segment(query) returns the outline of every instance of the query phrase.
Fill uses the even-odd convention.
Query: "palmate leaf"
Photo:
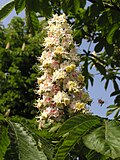
[[[2,20],[4,18],[13,10],[14,6],[14,1],[12,1],[8,3],[3,6],[0,10],[0,20]]]
[[[8,135],[8,128],[3,126],[4,125],[0,125],[0,160],[4,160],[4,156],[7,150],[8,145],[9,147],[10,141]]]
[[[67,132],[68,134],[65,138],[60,146],[58,147],[57,152],[55,156],[55,160],[63,160],[67,157],[70,152],[79,141],[83,135],[90,131],[93,127],[98,126],[100,123],[100,119],[97,117],[96,117],[89,115],[81,115],[83,114],[79,115],[73,117],[66,121],[60,129],[59,129],[58,133],[59,137],[60,135],[62,136],[66,134]]]
[[[102,126],[96,129],[92,132],[84,137],[83,139],[84,143],[89,149],[94,150],[109,158],[110,157],[114,159],[116,158],[120,158],[120,122],[118,121],[105,121],[105,124]]]
[[[47,160],[47,159],[44,153],[42,152],[44,151],[39,151],[37,148],[35,141],[32,135],[26,130],[20,125],[22,124],[16,123],[9,121],[10,129],[9,133],[10,135],[11,144],[10,149],[6,154],[6,160],[16,159],[19,160]]]

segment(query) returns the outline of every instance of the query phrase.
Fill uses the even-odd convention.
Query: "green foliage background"
[[[0,158],[4,160],[28,160],[26,159],[35,160],[76,160],[77,158],[85,160],[93,160],[97,159],[102,160],[113,160],[111,159],[120,160],[120,145],[119,141],[120,137],[119,130],[120,132],[120,122],[116,120],[112,120],[104,119],[96,116],[80,114],[69,119],[65,123],[57,125],[50,129],[46,129],[38,130],[37,125],[34,120],[29,120],[25,118],[21,118],[17,116],[10,118],[5,118],[0,114],[0,151]]]
[[[36,36],[32,37],[27,31],[27,26],[25,25],[25,21],[24,21],[20,18],[17,17],[12,19],[7,29],[2,26],[1,25],[0,32],[0,39],[1,37],[0,44],[1,42],[0,49],[0,112],[4,114],[6,113],[9,108],[10,110],[10,115],[18,115],[23,116],[27,118],[33,118],[36,114],[36,109],[34,109],[33,104],[34,106],[34,101],[36,98],[34,91],[36,87],[37,67],[36,68],[37,61],[37,57],[41,55],[42,49],[42,44],[44,33],[46,31],[41,31],[40,25],[39,29],[39,33]]]

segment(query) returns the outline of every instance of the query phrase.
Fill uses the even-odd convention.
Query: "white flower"
[[[62,69],[60,67],[60,69],[55,71],[53,74],[52,80],[53,82],[57,80],[63,79],[67,76],[66,72]]]
[[[52,81],[49,79],[47,79],[42,82],[44,83],[40,83],[38,87],[39,88],[37,92],[40,96],[43,92],[51,91],[51,90],[53,86]]]
[[[47,47],[53,47],[51,46],[58,45],[59,44],[59,40],[51,36],[52,37],[46,37],[45,39],[44,46]]]
[[[54,51],[55,54],[64,54],[64,48],[61,46],[57,46]]]
[[[35,107],[39,109],[40,107],[41,109],[41,105],[42,106],[44,101],[39,98],[36,100]]]
[[[74,99],[70,105],[71,109],[72,109],[76,112],[77,111],[85,110],[84,111],[86,110],[86,106],[85,103],[83,103],[78,100],[76,102]]]
[[[37,81],[38,85],[44,81],[47,77],[48,76],[46,72],[42,75],[42,76],[37,78]]]
[[[69,92],[73,92],[71,91],[75,92],[79,92],[79,87],[76,81],[68,81],[67,85]]]
[[[49,58],[44,60],[42,64],[42,66],[43,68],[51,66],[54,60],[53,61],[52,57]]]
[[[65,71],[67,66],[71,64],[70,63],[69,61],[64,61],[64,62],[60,64],[60,68]]]
[[[77,102],[75,105],[75,109],[78,110],[86,109],[85,108],[85,103],[83,103]]]
[[[71,64],[66,66],[65,70],[67,70],[65,71],[69,73],[72,72],[76,67],[76,65],[71,63]]]
[[[45,51],[43,51],[41,57],[39,57],[38,61],[39,59],[42,63],[46,58],[47,52]]]
[[[48,107],[42,112],[41,117],[43,117],[43,119],[49,117],[58,117],[59,115],[58,109],[50,108],[52,107]]]
[[[61,92],[60,90],[56,95],[55,94],[53,99],[55,103],[59,105],[64,104],[65,106],[69,104],[70,103],[70,99],[68,95],[68,94],[63,91]]]

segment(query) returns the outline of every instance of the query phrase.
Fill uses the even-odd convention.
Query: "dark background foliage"
[[[36,98],[34,91],[36,87],[36,80],[38,72],[37,71],[37,57],[41,55],[42,49],[42,44],[44,32],[43,30],[42,32],[40,26],[39,28],[39,32],[36,36],[32,37],[33,36],[29,33],[28,35],[27,28],[27,27],[24,20],[20,18],[16,17],[11,20],[11,21],[7,29],[2,26],[0,28],[0,44],[1,42],[0,49],[0,112],[4,114],[8,111],[10,110],[10,115],[18,115],[23,116],[27,118],[32,118],[36,115],[36,111],[38,111],[32,106],[34,106],[34,102]]]

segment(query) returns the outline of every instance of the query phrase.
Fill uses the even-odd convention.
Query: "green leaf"
[[[113,104],[113,105],[108,106],[107,108],[111,109],[118,108],[118,106],[117,106]]]
[[[116,103],[120,104],[120,95],[117,95],[114,101]]]
[[[114,116],[114,117],[116,120],[119,116],[120,110],[120,106],[119,108],[116,112]]]
[[[105,44],[105,49],[108,55],[111,56],[112,56],[114,52],[114,48],[113,44],[111,44],[105,43],[104,46]]]
[[[97,38],[96,36],[93,42],[96,43],[100,41],[101,41],[101,37],[98,36]]]
[[[115,31],[119,29],[119,24],[114,24],[109,32],[107,36],[107,41],[110,45],[111,44],[113,43],[113,39]]]
[[[80,42],[78,43],[81,43],[82,32],[80,31],[82,30],[76,29],[74,30],[73,31],[73,35],[75,40]]]
[[[20,160],[47,160],[47,159],[44,153],[42,152],[44,151],[39,151],[37,148],[35,141],[33,137],[21,124],[12,122],[9,121],[10,129],[10,137],[12,145],[10,153],[12,154],[7,153],[6,157],[10,156],[9,157],[9,160],[10,159],[14,159],[14,157],[11,158],[10,157],[14,155],[16,157],[17,155],[19,159]]]
[[[95,79],[91,76],[89,76],[89,80],[90,80],[92,86],[93,86],[94,80]]]
[[[62,136],[66,134],[66,137],[65,138],[63,142],[58,149],[56,154],[55,156],[55,160],[63,160],[67,157],[69,153],[79,141],[83,135],[84,135],[88,132],[94,127],[99,125],[100,123],[100,119],[96,117],[89,115],[84,115],[80,114],[82,115],[78,115],[71,118],[67,120],[59,130],[58,133],[59,136]],[[66,132],[67,133],[69,134],[67,136]]]
[[[41,12],[42,16],[49,17],[50,17],[50,16],[52,13],[52,9],[50,4],[48,0],[42,0],[41,3],[41,7],[40,14]]]
[[[27,11],[26,13],[27,23],[29,30],[29,32],[33,35],[36,33],[34,32],[38,30],[39,22],[39,21],[37,17],[35,12],[33,11]]]
[[[42,8],[41,1],[39,0],[34,0],[34,3],[33,0],[30,0],[26,3],[29,3],[28,6],[29,4],[29,8],[31,11],[40,12],[40,11]]]
[[[52,158],[53,154],[53,147],[49,140],[50,138],[51,140],[52,134],[45,129],[39,130],[38,131],[38,126],[35,119],[31,120],[29,120],[25,118],[21,118],[17,116],[14,117],[12,117],[12,121],[19,123],[23,126],[25,127],[23,128],[27,128],[32,135],[36,141],[36,142],[40,142],[38,144],[41,149],[42,147],[42,149],[49,160],[52,160],[53,156]]]
[[[120,32],[119,27],[115,32],[113,38],[113,45],[115,42],[116,46],[118,46],[119,49],[120,47]]]
[[[77,14],[78,11],[80,7],[80,1],[78,0],[74,0],[74,5],[75,13]]]
[[[87,160],[97,160],[95,159],[100,160],[106,160],[106,158],[102,155],[98,153],[93,150],[90,150],[86,155]]]
[[[95,17],[100,14],[100,7],[99,9],[98,5],[94,4],[92,5],[88,8],[89,10],[89,17],[91,18]]]
[[[114,159],[116,158],[120,158],[120,122],[118,121],[105,121],[105,124],[102,126],[96,129],[92,132],[84,137],[83,139],[84,143],[89,149],[94,150],[109,158],[110,157]]]
[[[109,23],[108,18],[107,12],[103,12],[103,14],[101,14],[101,15],[98,19],[98,25],[101,27],[105,27],[107,23],[108,24]]]
[[[8,135],[8,128],[7,128],[2,125],[0,125],[0,160],[4,160],[4,156],[10,143],[10,141]]]
[[[84,24],[83,30],[86,32],[88,32],[88,27],[85,25]]]
[[[50,132],[54,132],[58,130],[60,128],[61,124],[62,123],[58,123],[58,124],[52,127],[49,131]]]
[[[101,79],[102,82],[105,78],[104,75]]]
[[[92,120],[98,121],[99,123],[100,118],[95,116],[89,115],[79,114],[79,115],[72,117],[69,119],[64,123],[63,124],[60,128],[57,133],[59,135],[57,136],[62,136],[67,133],[72,131],[73,129],[74,131],[74,127],[75,128],[81,124],[85,121],[85,122],[89,121],[88,122]]]
[[[106,91],[109,83],[109,79],[107,79],[105,83],[105,89]]]
[[[26,17],[27,23],[29,30],[29,32],[33,35],[35,35],[35,31],[37,31],[39,26],[39,21],[35,11],[33,9],[31,5],[33,3],[29,3],[32,1],[26,0],[26,4],[25,2],[26,8]]]
[[[19,14],[25,7],[25,0],[15,0],[15,9],[17,14]]]
[[[95,45],[95,50],[97,53],[101,51],[102,51],[103,47],[103,44],[99,42],[100,43],[97,43],[96,47]]]
[[[115,110],[116,112],[114,116],[114,117],[116,120],[119,116],[120,110],[120,106],[116,105],[111,105],[106,108],[109,109],[107,108],[111,109],[107,111],[106,116],[108,116],[114,112]]]
[[[101,64],[99,63],[95,63],[95,65],[97,69],[102,75],[106,75],[106,71],[105,67]]]
[[[8,4],[4,4],[6,5],[4,6],[0,9],[0,20],[2,20],[4,18],[13,10],[14,6],[14,1],[9,2]]]
[[[112,114],[117,108],[113,108],[115,109],[111,109],[106,112],[106,116],[108,116]]]
[[[0,115],[0,121],[4,121],[5,119],[3,115],[1,113]]]
[[[84,63],[83,66],[83,74],[85,77],[86,88],[88,88],[88,80],[89,76],[88,67],[88,60],[87,55]]]
[[[49,160],[53,160],[53,157],[54,149],[50,142],[44,138],[41,138],[40,136],[40,144],[42,149]]]
[[[84,8],[86,4],[86,0],[82,0],[81,2],[80,0],[80,7],[83,8]]]
[[[114,89],[118,91],[119,91],[119,87],[115,79],[113,81]]]
[[[92,56],[90,58],[95,64],[96,62],[97,61],[102,64],[106,65],[105,61],[100,57],[96,56],[93,54],[89,55]]]
[[[112,92],[110,96],[114,96],[120,94],[120,90],[115,90],[117,91]]]

